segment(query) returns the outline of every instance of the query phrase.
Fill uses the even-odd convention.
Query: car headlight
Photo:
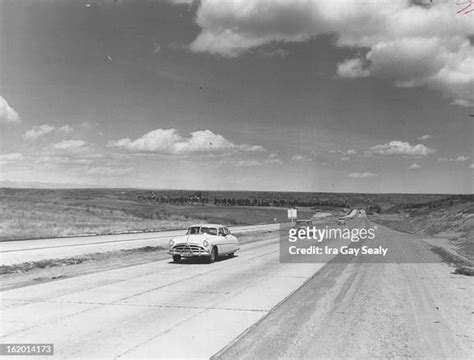
[[[206,240],[203,241],[203,246],[206,247],[208,247],[209,246],[209,242]]]
[[[174,240],[172,239],[170,239],[169,244],[170,247],[174,245]]]

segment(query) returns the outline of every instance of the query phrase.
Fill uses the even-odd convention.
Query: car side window
[[[219,231],[219,236],[225,236],[227,235],[224,228],[220,228]]]

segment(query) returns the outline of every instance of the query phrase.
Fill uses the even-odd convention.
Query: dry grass
[[[268,223],[275,217],[280,221],[286,221],[286,209],[269,207],[264,208],[254,207],[225,207],[193,205],[177,206],[161,204],[154,202],[144,202],[130,196],[121,190],[66,190],[0,189],[0,241],[7,240],[73,236],[91,234],[97,235],[136,232],[146,232],[185,228],[192,223],[201,222],[214,222],[229,225],[240,225]],[[314,211],[310,209],[302,209],[301,214],[310,217]]]
[[[426,236],[433,236],[448,239],[450,244],[454,247],[459,254],[473,262],[474,262],[474,202],[465,202],[428,211],[424,211],[420,213],[415,213],[408,217],[402,214],[393,214],[372,216],[372,219],[376,222],[399,231]]]
[[[181,228],[195,221],[184,216],[170,214],[163,211],[156,214],[150,219],[131,214],[127,210],[113,209],[97,206],[90,206],[86,204],[63,204],[55,202],[33,201],[23,201],[16,199],[2,199],[0,206],[0,240],[22,239],[52,237],[59,237],[88,234],[106,234],[121,233],[133,231],[150,231]]]

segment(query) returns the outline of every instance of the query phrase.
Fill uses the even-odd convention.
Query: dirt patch
[[[448,251],[443,247],[435,246],[431,246],[431,250],[440,256],[443,261],[444,262],[451,265],[455,267],[454,274],[458,274],[470,276],[474,276],[474,270],[473,263],[467,259],[463,257],[457,255],[450,251]]]

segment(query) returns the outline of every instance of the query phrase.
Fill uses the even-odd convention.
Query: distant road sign
[[[293,220],[297,218],[297,209],[288,209],[288,219]]]

